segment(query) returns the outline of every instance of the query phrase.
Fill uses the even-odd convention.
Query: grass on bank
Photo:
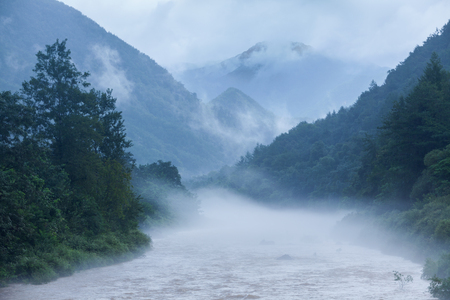
[[[69,237],[62,243],[55,245],[48,244],[33,248],[27,249],[13,262],[7,264],[0,268],[0,284],[4,286],[9,283],[19,282],[40,284],[55,280],[59,277],[71,276],[74,272],[91,268],[109,265],[133,259],[141,255],[151,247],[151,238],[138,230],[133,230],[128,232],[110,232],[92,237],[78,236],[74,235]]]

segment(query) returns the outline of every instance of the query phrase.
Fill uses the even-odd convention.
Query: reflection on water
[[[44,285],[12,285],[0,291],[2,299],[197,299],[378,299],[433,299],[427,292],[428,282],[420,279],[421,266],[401,258],[384,255],[377,251],[346,244],[336,243],[326,234],[340,216],[325,216],[294,212],[275,212],[239,204],[240,210],[233,209],[234,203],[228,202],[222,206],[211,206],[204,200],[203,210],[210,221],[197,228],[166,232],[153,237],[154,249],[142,257],[129,262],[107,267],[88,270]],[[393,270],[413,276],[414,281],[401,289],[394,279]],[[286,254],[292,259],[277,259]]]

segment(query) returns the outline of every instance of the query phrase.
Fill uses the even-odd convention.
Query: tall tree
[[[64,209],[80,229],[90,227],[97,231],[104,225],[113,224],[112,219],[123,219],[130,205],[136,205],[130,184],[131,154],[125,150],[131,146],[131,142],[126,139],[125,129],[121,114],[115,107],[116,100],[112,95],[112,91],[101,92],[94,89],[84,90],[91,85],[86,81],[90,74],[79,72],[70,57],[70,50],[66,49],[66,40],[61,42],[57,40],[53,45],[46,46],[45,52],[39,51],[36,56],[38,61],[34,70],[36,76],[23,83],[22,92],[25,98],[36,109],[37,119],[35,130],[38,137],[50,147],[53,164],[60,166],[68,173],[72,188],[76,190],[71,201],[65,203]]]
[[[409,200],[412,187],[425,168],[424,159],[426,154],[435,149],[442,149],[450,143],[450,124],[447,119],[450,114],[450,74],[444,70],[436,53],[433,54],[417,84],[409,95],[405,98],[401,97],[394,105],[391,111],[386,117],[380,130],[380,134],[377,143],[379,147],[375,156],[372,153],[373,171],[369,177],[377,180],[379,195],[385,198]]]

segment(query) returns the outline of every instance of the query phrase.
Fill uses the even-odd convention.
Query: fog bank
[[[270,241],[274,243],[294,243],[308,241],[318,242],[324,239],[329,239],[332,231],[337,222],[343,218],[348,212],[344,211],[321,213],[297,209],[272,209],[262,206],[247,198],[224,189],[202,189],[197,191],[198,198],[201,203],[201,209],[202,221],[199,226],[220,232],[220,239],[230,239],[236,241],[245,241],[249,243],[259,243],[262,241]]]
[[[7,300],[36,299],[74,299],[152,299],[156,300],[183,299],[293,299],[382,299],[386,300],[403,299],[432,299],[426,289],[429,282],[420,279],[421,266],[399,257],[384,255],[378,251],[333,241],[330,235],[331,229],[345,212],[319,214],[302,210],[274,210],[262,207],[242,197],[224,190],[198,190],[198,197],[202,202],[202,220],[195,226],[152,233],[153,249],[140,258],[121,264],[84,271],[44,285],[13,285],[2,290],[2,299]],[[394,279],[393,270],[412,276],[415,280],[401,288]]]

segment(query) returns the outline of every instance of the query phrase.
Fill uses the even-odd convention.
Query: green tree
[[[66,41],[57,42],[37,54],[38,62],[35,68],[36,76],[23,83],[22,94],[0,93],[0,285],[6,279],[20,279],[44,282],[55,278],[59,275],[70,275],[82,260],[104,264],[104,257],[111,256],[115,259],[121,259],[119,255],[142,251],[149,244],[149,238],[137,230],[138,220],[143,208],[131,187],[131,170],[133,162],[130,154],[126,150],[132,143],[126,139],[124,123],[120,112],[115,110],[115,101],[109,89],[104,93],[94,90],[86,91],[88,73],[79,73],[70,59],[70,51],[65,48]]]
[[[125,150],[131,146],[131,141],[126,139],[125,129],[121,114],[115,107],[116,100],[112,95],[112,91],[101,92],[94,89],[84,90],[91,85],[86,81],[90,74],[79,72],[71,60],[70,50],[66,49],[66,39],[60,43],[58,39],[53,45],[47,46],[45,52],[39,51],[36,56],[38,61],[34,69],[36,76],[23,83],[22,94],[36,111],[36,134],[44,144],[48,144],[51,150],[51,158],[54,165],[62,167],[68,174],[72,188],[76,191],[68,202],[61,205],[73,225],[81,230],[91,229],[95,232],[113,225],[127,222],[112,222],[112,218],[124,220],[124,213],[130,204],[136,205],[135,197],[131,191],[130,174],[133,162],[130,153]],[[136,219],[131,217],[130,222],[134,224]]]
[[[450,143],[450,124],[447,119],[450,114],[450,74],[444,70],[435,52],[431,58],[417,84],[409,95],[405,98],[401,97],[394,105],[391,111],[386,117],[380,130],[379,140],[375,143],[379,146],[375,160],[372,152],[367,153],[372,156],[371,160],[374,164],[373,170],[368,179],[376,179],[380,194],[377,196],[387,199],[401,199],[405,201],[409,201],[412,187],[425,169],[424,160],[426,154],[435,149],[441,149]]]
[[[142,222],[144,226],[151,226],[157,223],[164,224],[176,222],[197,215],[198,211],[198,202],[194,195],[189,192],[181,182],[181,177],[176,166],[173,166],[171,162],[164,162],[160,160],[158,162],[139,166],[133,170],[133,186],[135,190],[140,196],[144,211]]]

